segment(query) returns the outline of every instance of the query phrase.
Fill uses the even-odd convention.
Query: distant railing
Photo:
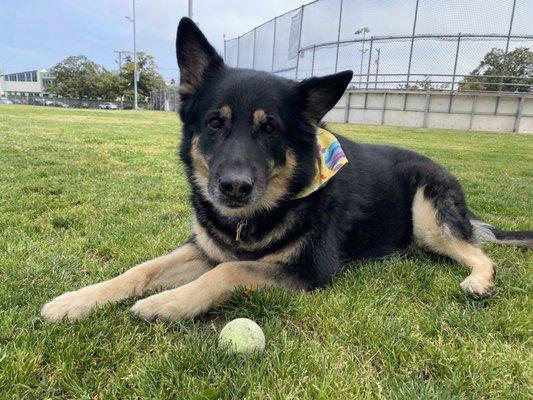
[[[446,0],[394,0],[383,2],[368,0],[318,0],[290,11],[267,22],[236,38],[224,41],[224,56],[226,63],[232,66],[265,70],[296,80],[333,73],[348,69],[355,71],[350,88],[363,90],[382,89],[457,91],[489,91],[532,92],[533,76],[527,72],[528,65],[523,75],[512,75],[508,55],[520,47],[531,49],[533,42],[533,2],[524,0]],[[494,49],[501,55],[495,74],[473,73],[487,54]]]

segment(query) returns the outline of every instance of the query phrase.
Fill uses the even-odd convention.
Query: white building
[[[47,93],[46,90],[49,85],[53,82],[54,78],[50,75],[48,71],[43,69],[44,70],[37,70],[5,74],[0,74],[0,95],[15,95],[38,96],[42,96]]]

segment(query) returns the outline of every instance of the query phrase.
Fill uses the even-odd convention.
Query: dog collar
[[[296,198],[302,198],[311,194],[327,184],[327,183],[348,161],[342,148],[337,138],[328,130],[321,128],[317,128],[317,150],[316,173],[313,179],[309,185],[297,194]]]

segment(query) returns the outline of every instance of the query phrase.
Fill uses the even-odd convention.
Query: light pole
[[[355,35],[363,34],[362,48],[361,53],[360,69],[359,76],[359,88],[361,88],[362,80],[362,74],[364,54],[366,50],[364,49],[365,45],[366,33],[370,32],[370,30],[366,27],[364,27],[354,32]]]
[[[188,0],[188,17],[191,19],[193,19],[193,0]]]
[[[134,86],[134,103],[133,108],[136,110],[138,107],[138,102],[137,83],[138,79],[137,66],[136,41],[136,16],[135,1],[137,0],[132,0],[133,12],[133,18],[126,16],[125,18],[132,22],[133,26],[133,54],[134,72],[133,76]]]

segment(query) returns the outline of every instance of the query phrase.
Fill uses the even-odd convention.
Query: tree
[[[163,78],[159,73],[154,57],[143,52],[137,52],[137,70],[139,74],[138,89],[139,96],[149,97],[151,92],[157,89],[166,87],[166,84]],[[123,68],[122,76],[125,80],[128,88],[127,94],[133,96],[133,76],[134,68],[132,56],[129,54],[126,58],[126,62]]]
[[[516,92],[530,92],[533,85],[533,51],[527,47],[519,47],[509,52],[505,58],[504,50],[498,48],[494,48],[486,54],[484,58],[480,63],[470,74],[471,76],[465,77],[459,86],[461,90],[499,91],[501,81],[503,83],[502,90]],[[502,80],[501,76],[505,76]]]
[[[108,100],[116,100],[116,98],[122,96],[127,84],[124,78],[118,73],[110,72],[112,71],[103,70],[103,71],[99,78],[98,82],[97,97]]]
[[[55,79],[49,89],[50,92],[61,96],[75,98],[81,98],[85,97],[92,98],[97,97],[98,93],[99,79],[104,69],[83,55],[77,56],[71,56],[66,58],[52,67],[51,72]]]

